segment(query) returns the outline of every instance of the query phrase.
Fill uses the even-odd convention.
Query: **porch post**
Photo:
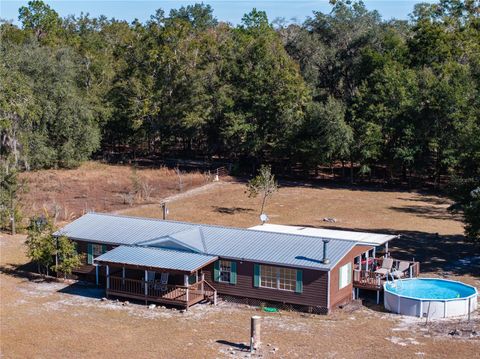
[[[369,251],[367,251],[366,253],[365,251],[366,263],[366,270],[368,273],[369,269],[369,262],[368,264],[369,260],[369,254],[368,256]]]
[[[385,244],[385,251],[387,258],[388,256],[389,242],[387,241]]]
[[[99,265],[97,265],[99,264],[95,265],[95,269],[96,281],[96,285],[98,288],[99,284]]]
[[[110,289],[110,280],[109,269],[109,265],[106,265],[106,286],[107,290]]]
[[[122,285],[125,285],[125,268],[123,265],[122,270]]]
[[[148,302],[148,272],[146,269],[144,272],[144,289],[145,303],[147,306]]]
[[[189,276],[186,274],[184,274],[184,285],[186,288],[186,310],[188,310],[189,302],[189,280],[188,282]]]
[[[201,292],[203,296],[204,294],[204,285],[205,275],[202,270],[201,275]]]
[[[373,257],[375,260],[376,256],[376,248],[374,245],[373,250]]]

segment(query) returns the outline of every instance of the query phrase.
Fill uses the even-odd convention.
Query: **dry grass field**
[[[100,300],[103,290],[71,283],[47,282],[21,270],[26,261],[23,245],[24,236],[11,236],[2,234],[0,240],[1,297],[0,316],[1,358],[241,358],[250,356],[242,346],[248,342],[250,316],[260,314],[263,318],[263,348],[260,354],[265,358],[355,358],[364,357],[387,358],[478,358],[480,351],[480,319],[477,312],[470,323],[462,319],[426,323],[422,320],[389,314],[369,300],[340,309],[328,316],[313,316],[295,312],[261,313],[255,308],[222,303],[218,306],[198,305],[185,313],[166,308],[149,309],[142,305]],[[269,202],[266,210],[272,223],[323,226],[397,233],[403,237],[395,242],[393,250],[396,257],[414,257],[422,261],[422,274],[430,276],[443,276],[462,280],[480,288],[479,248],[463,241],[461,222],[446,211],[449,202],[441,197],[413,192],[339,188],[285,184]],[[179,195],[173,191],[169,199],[170,219],[245,227],[258,224],[259,199],[248,199],[242,183],[219,182]],[[157,205],[141,205],[121,212],[127,214],[156,217],[161,215]],[[323,217],[336,217],[337,223],[323,223]],[[461,335],[449,335],[456,328]]]
[[[210,179],[202,173],[181,173],[179,177],[175,170],[166,168],[151,169],[139,168],[135,172],[131,166],[109,165],[94,161],[85,163],[77,169],[67,170],[44,170],[21,173],[21,177],[26,183],[27,190],[23,193],[21,198],[22,210],[26,217],[42,213],[45,209],[52,215],[56,212],[58,221],[68,221],[79,216],[88,211],[109,212],[136,205],[148,203],[158,203],[161,198],[205,184]]]

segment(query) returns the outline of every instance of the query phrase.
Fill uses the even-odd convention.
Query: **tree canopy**
[[[127,22],[103,17],[93,18],[86,14],[62,18],[48,4],[35,0],[18,9],[21,28],[3,21],[0,30],[0,118],[3,156],[20,169],[72,167],[96,154],[116,152],[126,155],[204,157],[226,159],[254,170],[261,163],[270,163],[284,171],[300,167],[307,174],[323,165],[350,164],[352,178],[379,176],[387,180],[394,178],[411,183],[413,179],[438,186],[443,177],[480,177],[480,5],[478,1],[442,0],[437,3],[417,4],[409,21],[384,21],[377,12],[368,10],[361,1],[334,1],[330,13],[315,12],[303,24],[270,22],[265,12],[255,9],[244,15],[241,24],[235,26],[216,20],[211,5],[197,4],[173,9],[167,14],[159,8],[148,22]]]

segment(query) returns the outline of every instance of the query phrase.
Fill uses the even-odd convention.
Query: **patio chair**
[[[377,269],[374,273],[383,277],[390,273],[393,265],[393,259],[391,258],[387,258],[383,259],[381,268]]]
[[[160,289],[162,292],[166,292],[168,289],[168,284],[169,272],[162,272],[161,275],[160,284],[161,282]]]
[[[397,269],[391,273],[396,278],[403,278],[405,275],[405,271],[407,271],[409,269],[410,265],[410,263],[406,261],[400,261],[400,262]]]

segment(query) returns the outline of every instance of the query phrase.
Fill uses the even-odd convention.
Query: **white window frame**
[[[230,283],[232,274],[232,262],[228,260],[220,260],[219,263],[219,270],[218,281],[224,283]],[[228,270],[223,270],[222,267],[222,263],[228,263]],[[224,273],[228,274],[228,280],[223,280],[222,275],[222,273]]]
[[[284,291],[291,292],[296,292],[297,273],[296,269],[281,267],[265,265],[260,265],[259,282],[259,287]],[[281,288],[280,280],[282,279],[280,274],[282,270],[287,271],[293,273],[293,286],[291,282],[290,285],[292,289]],[[263,269],[266,267],[272,268],[275,272],[275,276],[274,278],[275,282],[275,286],[269,286],[264,284]],[[292,279],[285,276],[283,278],[285,284],[292,281]]]
[[[338,286],[339,290],[344,288],[351,284],[352,282],[352,264],[353,263],[349,262],[348,263],[340,267],[339,270]]]

